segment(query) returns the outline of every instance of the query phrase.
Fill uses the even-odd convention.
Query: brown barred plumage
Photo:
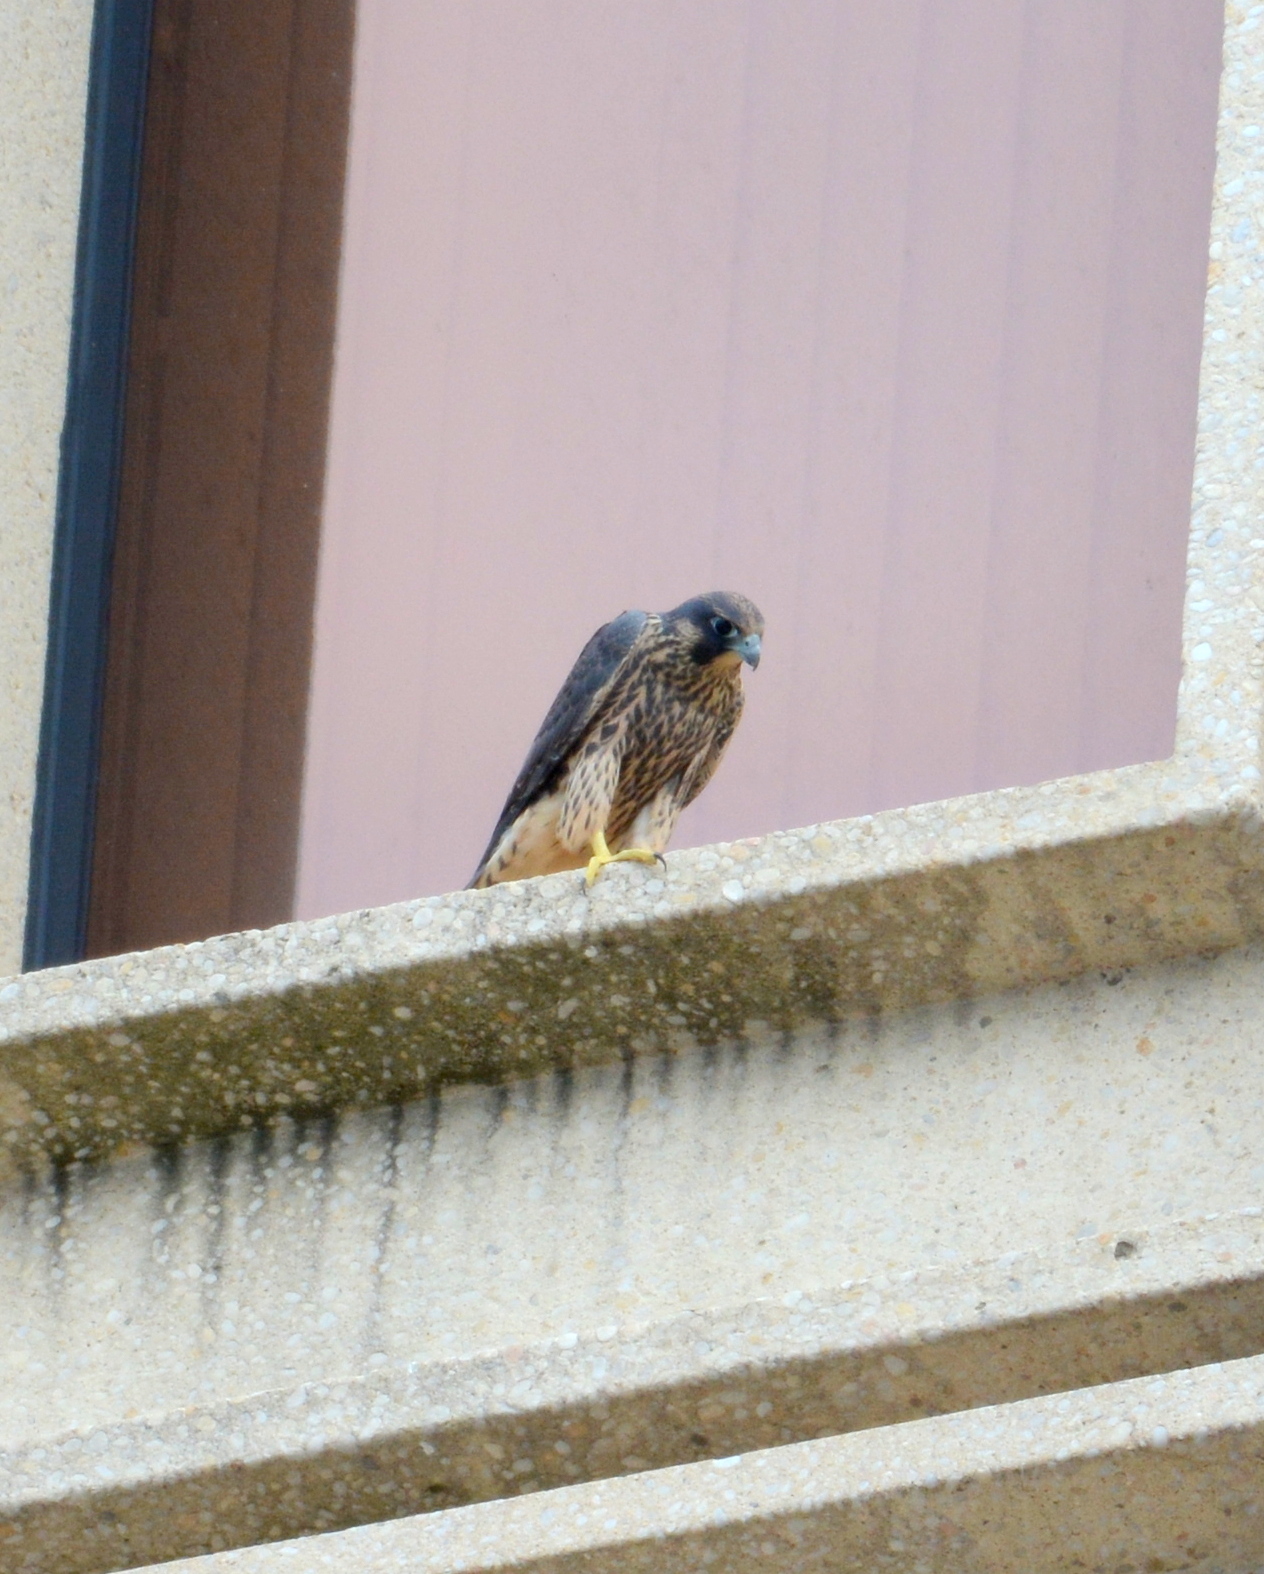
[[[757,607],[739,595],[718,592],[695,598],[666,614],[625,613],[599,630],[585,647],[543,723],[471,883],[474,888],[588,865],[590,882],[611,854],[651,859],[665,851],[680,813],[709,782],[740,718],[743,703],[740,664],[758,665],[764,624]]]

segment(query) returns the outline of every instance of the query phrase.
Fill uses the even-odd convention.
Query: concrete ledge
[[[674,855],[667,878],[621,868],[587,897],[579,877],[562,876],[32,974],[0,986],[0,1121],[9,1161],[97,1159],[125,1144],[175,1142],[220,1134],[287,1113],[307,1116],[419,1098],[457,1081],[495,1082],[834,1020],[1233,945],[1264,933],[1264,823],[1245,797],[1194,814],[1159,765],[1032,791],[1021,790]]]
[[[0,1123],[9,1164],[98,1159],[128,1144],[174,1142],[223,1134],[286,1112],[310,1116],[425,1096],[454,1081],[494,1082],[890,1010],[1240,945],[1264,935],[1264,772],[1259,735],[1264,702],[1264,535],[1258,535],[1264,455],[1260,416],[1264,291],[1255,285],[1256,126],[1264,122],[1264,52],[1256,19],[1229,3],[1219,139],[1177,745],[1172,760],[672,855],[667,873],[618,868],[588,898],[572,875],[96,962],[0,982]]]
[[[1264,1234],[1258,1128],[1264,1101],[1264,953],[1248,951],[845,1025],[487,1089],[455,1088],[427,1104],[248,1133],[206,1145],[44,1172],[0,1199],[0,1572],[81,1574],[626,1473],[1256,1353],[1264,1339]]]
[[[1215,1275],[1204,1225],[1146,1243],[1162,1265],[1136,1278],[1096,1244],[1059,1262],[1030,1257],[944,1275],[909,1275],[898,1284],[862,1283],[816,1299],[797,1317],[770,1303],[706,1312],[662,1326],[618,1331],[617,1375],[611,1372],[611,1341],[599,1334],[487,1357],[295,1387],[35,1441],[0,1454],[0,1570],[41,1574],[92,1574],[181,1556],[208,1543],[236,1547],[624,1475],[796,1441],[833,1436],[1256,1353],[1264,1326],[1264,1231],[1257,1218],[1220,1221],[1214,1233],[1218,1246],[1230,1238],[1256,1265],[1251,1279]],[[1044,1280],[1046,1294],[1097,1278],[1103,1299],[1009,1322],[987,1314],[1013,1300],[1015,1275]],[[920,1326],[909,1327],[895,1307],[916,1307]]]
[[[1264,1557],[1264,1356],[1213,1367],[1063,1394],[645,1474],[170,1565],[171,1574],[268,1574],[298,1567],[318,1574],[381,1574],[415,1568],[438,1574],[517,1569],[542,1574],[669,1574],[706,1569],[712,1574],[745,1574],[749,1570],[935,1570],[937,1574],[1019,1569],[1037,1574],[1074,1569],[1248,1569]]]

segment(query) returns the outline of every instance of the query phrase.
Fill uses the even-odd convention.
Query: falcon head
[[[699,665],[718,663],[733,665],[743,661],[754,669],[759,665],[764,619],[758,608],[740,594],[724,592],[712,592],[691,599],[664,616],[663,622],[686,637],[693,660]]]

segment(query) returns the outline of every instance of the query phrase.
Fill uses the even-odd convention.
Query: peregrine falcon
[[[758,667],[764,623],[758,608],[738,594],[715,592],[692,598],[666,614],[627,611],[597,630],[584,648],[544,720],[469,886],[475,888],[586,866],[589,886],[607,863],[628,860],[654,863],[667,847],[680,812],[701,792],[715,771],[744,707],[740,664]]]

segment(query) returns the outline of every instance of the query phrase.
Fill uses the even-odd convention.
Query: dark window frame
[[[83,165],[65,416],[62,434],[50,593],[48,646],[33,820],[24,966],[29,970],[82,958],[86,941],[113,546],[121,469],[129,328],[153,0],[96,0],[91,39]]]

